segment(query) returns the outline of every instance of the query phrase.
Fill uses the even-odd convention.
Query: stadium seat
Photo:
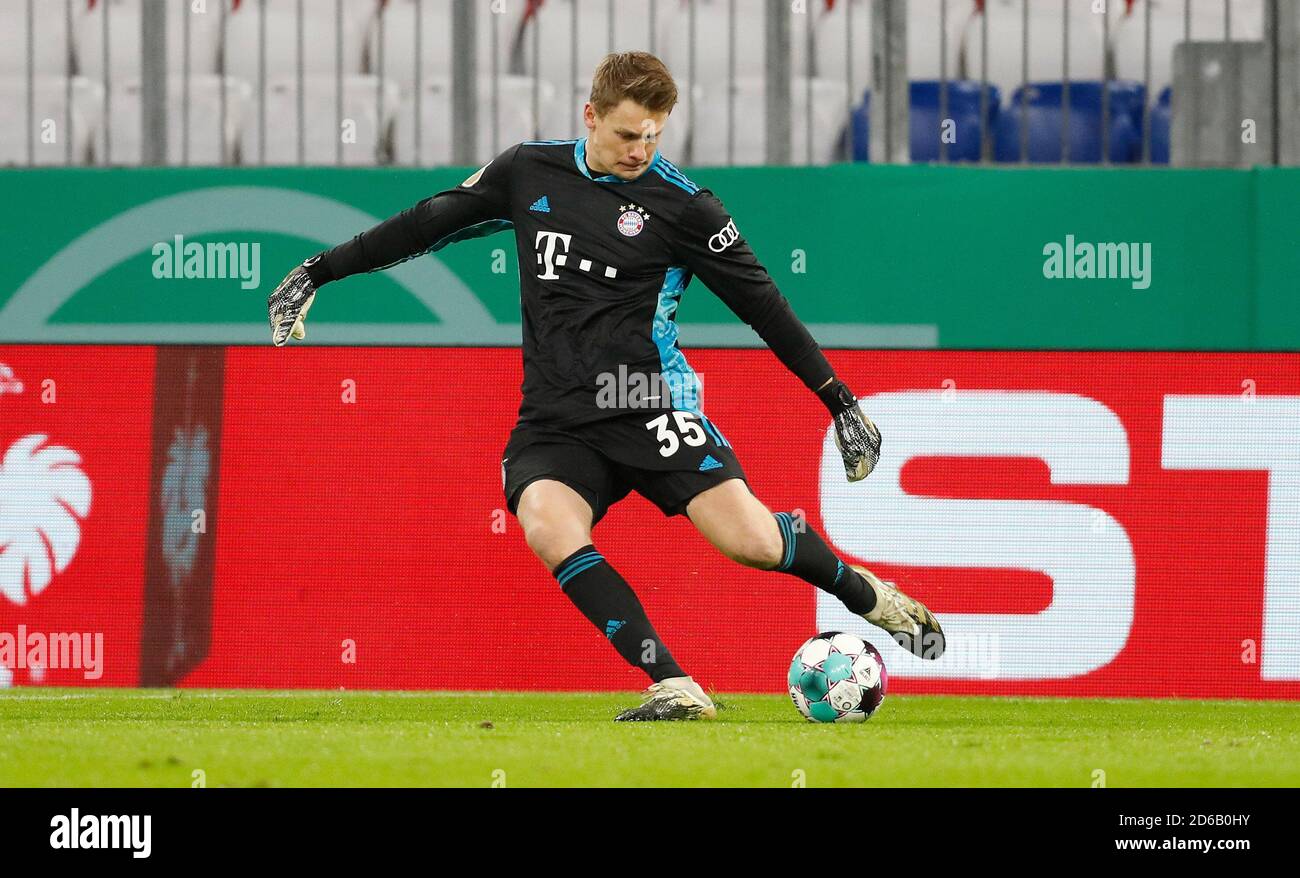
[[[396,117],[393,139],[396,163],[400,165],[438,166],[452,163],[454,126],[452,116],[451,82],[446,76],[426,79],[420,94],[420,134],[418,152],[416,146],[415,101],[413,94],[403,97]],[[499,129],[493,126],[491,95],[491,77],[480,74],[479,84],[478,152],[484,162],[509,146],[524,140],[551,139],[550,133],[544,131],[541,138],[536,138],[532,107],[533,80],[529,77],[501,75],[498,79],[499,111]],[[555,100],[554,87],[543,81],[540,85],[539,103],[546,116]],[[494,130],[498,133],[494,144]]]
[[[1028,132],[1028,162],[1060,162],[1062,154],[1061,139],[1064,87],[1060,82],[1030,83],[1015,91],[1009,104],[1001,110],[996,123],[995,158],[1000,162],[1019,162],[1021,155],[1021,100],[1025,101]],[[1112,81],[1109,85],[1109,116],[1107,156],[1111,163],[1132,163],[1140,160],[1141,150],[1140,115],[1145,91],[1140,83]],[[1076,163],[1097,163],[1102,159],[1101,126],[1102,82],[1070,82],[1069,161]]]
[[[612,4],[590,0],[577,0],[581,13],[577,18],[577,77],[589,77],[597,62],[608,52],[632,49],[653,50],[679,79],[693,76],[702,83],[728,79],[731,63],[729,53],[731,0],[694,0],[694,60],[691,56],[691,14],[682,0],[660,0],[653,13],[649,4]],[[808,74],[806,24],[812,23],[814,42],[813,61],[815,78],[845,78],[845,10],[852,5],[854,45],[859,60],[855,65],[855,82],[867,83],[870,72],[870,5],[868,0],[833,0],[828,9],[824,0],[807,3],[812,18],[792,18],[791,41],[792,70],[801,75]],[[572,48],[574,0],[547,0],[535,12],[542,52],[537,75],[552,82],[567,82],[574,76]],[[764,18],[753,0],[735,2],[735,75],[739,78],[760,77],[766,72]],[[533,72],[531,34],[522,42],[523,73]],[[612,30],[609,15],[610,7],[614,8]],[[503,40],[501,53],[509,54]]]
[[[694,64],[694,79],[702,85],[709,95],[717,92],[713,85],[727,83],[732,62],[728,55],[730,26],[729,13],[731,0],[699,0],[695,3],[696,37]],[[737,79],[761,78],[767,69],[765,47],[766,43],[764,16],[752,3],[736,2],[734,71]],[[680,36],[658,42],[657,49],[660,56],[676,76],[689,77],[692,66],[689,54],[689,17],[686,11],[679,12],[664,8],[669,5],[661,2],[660,18],[679,18]],[[635,43],[644,43],[644,39],[633,36]],[[809,7],[822,5],[814,1]],[[616,49],[627,47],[616,45]]]
[[[658,39],[658,52],[679,80],[694,79],[702,102],[696,109],[697,124],[704,115],[715,122],[721,119],[723,154],[725,149],[727,115],[726,88],[734,69],[738,91],[750,89],[739,81],[760,81],[767,72],[765,25],[761,11],[736,2],[734,66],[730,56],[730,0],[696,0],[694,64],[690,56],[690,18],[684,10],[670,15],[660,12],[661,34]],[[809,76],[818,94],[814,99],[818,118],[823,118],[823,90],[827,95],[838,92],[846,103],[832,114],[836,130],[819,132],[817,140],[836,153],[842,127],[848,116],[847,96],[869,87],[871,79],[871,16],[869,0],[834,0],[828,9],[824,0],[806,3],[808,14],[791,16],[791,72],[800,79],[792,88],[801,89]],[[852,29],[854,59],[851,86],[848,81],[846,21]],[[737,125],[753,130],[752,123],[744,123],[737,107]],[[664,31],[661,20],[668,19],[671,29]],[[809,43],[809,24],[811,28],[811,51]]]
[[[1151,93],[1158,94],[1172,82],[1172,60],[1175,45],[1187,39],[1184,0],[1134,0],[1130,11],[1122,17],[1121,25],[1112,29],[1112,40],[1115,47],[1116,77],[1143,82],[1145,75],[1145,18],[1148,4],[1151,12]],[[1223,0],[1191,0],[1189,9],[1191,22],[1190,40],[1227,40]],[[1231,0],[1231,38],[1236,41],[1247,40],[1254,41],[1263,40],[1264,14],[1263,0]]]
[[[691,162],[696,165],[722,164],[753,165],[766,163],[766,154],[764,133],[766,120],[765,81],[762,77],[743,77],[736,80],[734,114],[735,126],[732,157],[728,155],[728,111],[726,79],[701,83],[699,93],[702,105],[709,111],[696,114],[695,127],[691,135]],[[839,160],[844,126],[848,117],[846,85],[842,79],[815,79],[811,80],[812,100],[810,107],[807,97],[809,82],[806,77],[795,77],[792,83],[791,138],[791,164],[826,164]],[[811,157],[808,150],[809,134],[812,141]]]
[[[974,66],[963,74],[959,70],[964,38],[979,24],[976,3],[972,0],[947,0],[946,56],[941,57],[942,0],[909,0],[907,7],[908,16],[907,29],[908,73],[910,79],[917,81],[947,79],[979,79],[979,66]],[[861,55],[868,64],[871,59],[871,49],[869,43]],[[990,39],[995,35],[990,31]]]
[[[846,58],[849,51],[848,40],[852,39],[853,64],[851,94],[858,94],[871,83],[871,4],[866,0],[835,0],[828,9],[823,2],[808,3],[807,7],[813,14],[811,19],[813,34],[810,68],[806,27],[794,24],[791,31],[792,69],[795,73],[822,78],[847,80]],[[914,13],[909,8],[909,28]],[[725,51],[725,43],[719,51]]]
[[[1057,0],[1031,0],[1028,4],[1028,82],[1053,82],[1062,80],[1101,81],[1104,77],[1104,49],[1108,26],[1112,31],[1123,14],[1124,2],[1112,0],[1106,4],[1107,15],[1095,13],[1091,1],[1062,3]],[[987,78],[1007,95],[1024,84],[1022,49],[1022,0],[987,0],[985,7],[988,18],[988,55]],[[980,15],[969,17],[962,39],[957,71],[949,70],[951,77],[978,80],[983,76],[983,36]],[[1069,71],[1063,70],[1064,15],[1069,15]],[[911,68],[911,78],[936,78],[939,72]],[[965,9],[966,3],[949,1],[950,17],[954,7]]]
[[[588,88],[597,63],[610,51],[641,50],[653,51],[666,62],[676,76],[687,77],[686,51],[689,33],[689,15],[675,0],[662,0],[652,9],[650,3],[614,4],[582,0],[546,0],[527,20],[521,43],[511,44],[520,22],[503,22],[500,52],[508,70],[516,74],[536,75],[555,83],[586,80]],[[534,61],[534,28],[541,53]],[[575,7],[579,12],[577,18],[576,47],[574,43]],[[611,30],[610,6],[614,11]]]
[[[49,75],[66,76],[70,71],[70,45],[66,24],[66,11],[63,3],[37,2],[31,4],[34,16],[32,24],[34,53],[32,58],[36,75]],[[0,30],[0,77],[26,75],[28,62],[27,17],[28,0],[0,0],[0,21],[5,25]]]
[[[909,115],[910,141],[909,152],[912,162],[936,162],[940,160],[940,101],[941,83],[932,80],[909,83],[910,101]],[[956,138],[948,146],[948,161],[980,161],[981,135],[979,120],[981,82],[950,81],[948,117],[956,123]],[[854,162],[869,162],[871,93],[867,91],[853,109],[843,137],[848,140],[843,152]],[[990,85],[988,98],[989,130],[993,131],[1000,113],[1001,94],[995,86]]]
[[[538,75],[543,82],[555,83],[556,99],[539,127],[544,138],[567,138],[586,134],[580,113],[589,95],[594,68],[610,50],[653,49],[671,69],[679,86],[680,102],[674,113],[669,142],[674,155],[682,156],[689,135],[688,106],[697,89],[689,87],[686,51],[689,40],[689,16],[670,2],[660,2],[653,12],[648,4],[615,6],[611,30],[610,5],[605,3],[577,3],[573,0],[548,0],[526,19],[503,22],[499,42],[505,69],[517,75]],[[534,58],[534,35],[541,50],[540,57]],[[566,91],[564,83],[573,84]],[[519,31],[521,22],[527,26]]]
[[[1152,163],[1166,164],[1170,163],[1171,139],[1171,97],[1172,91],[1170,87],[1165,87],[1160,93],[1156,104],[1151,111],[1151,132],[1150,159]]]
[[[939,81],[928,80],[910,82],[910,157],[913,162],[940,162],[942,126],[944,118],[954,121],[954,136],[947,146],[947,161],[979,161],[981,157],[981,142],[985,132],[991,133],[998,117],[1001,92],[996,86],[988,85],[986,127],[981,122],[981,83],[977,81],[948,81],[947,116],[942,113],[942,85]]]
[[[298,118],[298,76],[278,77],[268,82],[265,109],[268,131],[264,160],[267,165],[334,165],[340,162],[348,166],[387,164],[392,158],[394,120],[400,107],[400,92],[395,82],[364,74],[350,74],[342,77],[341,109],[337,89],[338,80],[334,74],[316,74],[303,78],[303,127],[300,145]],[[264,162],[260,147],[262,109],[255,93],[246,116],[241,145],[242,163],[253,165]]]
[[[228,16],[225,41],[223,49],[226,73],[246,80],[256,88],[262,61],[260,45],[264,25],[265,42],[265,74],[268,80],[297,76],[299,69],[298,44],[299,37],[298,0],[266,0],[263,26],[260,3],[245,2],[237,4]],[[302,40],[303,46],[302,71],[305,76],[332,74],[359,74],[364,72],[364,40],[376,7],[375,0],[343,0],[342,6],[317,0],[303,3]],[[342,13],[342,34],[336,26],[336,12],[340,8]],[[341,38],[342,54],[335,55]]]
[[[404,100],[414,91],[417,78],[416,61],[417,10],[419,23],[420,53],[419,77],[425,84],[450,77],[452,70],[452,4],[427,0],[388,0],[379,7],[379,14],[370,15],[365,22],[362,59],[364,71],[379,76],[382,60],[382,75],[398,83]],[[509,0],[499,14],[491,12],[488,4],[480,4],[476,20],[476,65],[480,73],[507,69],[507,57],[513,36],[527,6],[523,0]],[[496,29],[497,52],[493,54],[493,33]]]
[[[138,81],[141,76],[141,0],[96,0],[93,4],[79,0],[74,22],[73,52],[75,71],[81,75],[108,81],[115,87],[117,82]],[[177,72],[185,70],[185,31],[188,22],[190,43],[189,68],[191,74],[217,74],[221,36],[221,0],[209,0],[203,12],[193,12],[191,3],[169,3],[167,9],[167,54],[169,71]],[[104,67],[103,45],[106,14],[109,42],[108,69]],[[43,5],[62,7],[61,3],[37,3]]]
[[[239,136],[249,110],[252,89],[247,82],[230,77],[225,77],[225,127],[222,131],[222,78],[214,75],[191,75],[188,152],[181,147],[187,142],[184,136],[184,92],[182,80],[174,77],[168,79],[168,142],[166,158],[168,164],[216,165],[237,163]],[[102,143],[96,145],[96,164],[127,165],[139,164],[142,159],[142,101],[140,80],[136,79],[112,82],[110,89],[109,146],[106,154]]]
[[[102,121],[103,86],[86,78],[42,75],[33,79],[34,124],[29,127],[27,114],[28,80],[25,76],[0,76],[0,165],[26,165],[28,161],[28,135],[32,138],[32,160],[38,166],[61,165],[69,162],[67,122],[68,89],[71,85],[71,165],[90,164]]]
[[[861,101],[852,108],[849,121],[842,135],[842,154],[847,155],[852,162],[869,162],[871,91],[864,92]]]

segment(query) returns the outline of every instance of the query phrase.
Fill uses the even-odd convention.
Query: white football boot
[[[938,621],[925,605],[903,593],[891,582],[883,581],[865,568],[857,565],[849,565],[871,585],[876,595],[876,606],[863,616],[866,620],[888,632],[899,646],[917,656],[926,659],[938,659],[946,649],[945,637]]]
[[[690,676],[684,676],[665,679],[648,687],[644,694],[642,705],[622,711],[614,721],[648,721],[661,720],[716,719],[716,709],[710,698]]]

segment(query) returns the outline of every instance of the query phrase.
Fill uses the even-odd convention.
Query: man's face
[[[584,120],[589,133],[586,152],[588,162],[594,170],[630,181],[636,179],[647,170],[654,158],[662,131],[668,117],[669,112],[655,112],[627,98],[603,116],[598,116],[589,101],[584,107]]]

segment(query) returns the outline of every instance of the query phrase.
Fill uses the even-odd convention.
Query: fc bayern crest
[[[621,214],[617,222],[618,231],[624,236],[633,237],[641,233],[649,216],[646,210],[634,204],[620,206]]]

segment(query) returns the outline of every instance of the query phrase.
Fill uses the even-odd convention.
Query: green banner
[[[696,182],[718,194],[801,318],[827,347],[1174,349],[1300,349],[1299,260],[1293,230],[1300,207],[1300,170],[1144,170],[909,167],[841,165],[821,168],[734,168],[687,171]],[[267,343],[265,295],[294,264],[441,189],[460,183],[467,169],[69,169],[0,171],[4,237],[12,249],[0,266],[0,341]],[[513,345],[519,343],[518,264],[512,232],[503,232],[330,287],[312,309],[308,342],[331,344]],[[696,280],[679,310],[684,345],[752,346],[761,342]]]

